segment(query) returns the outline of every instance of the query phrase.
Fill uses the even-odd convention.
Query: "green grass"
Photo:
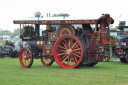
[[[126,64],[119,62],[112,62],[114,61],[106,62],[100,62],[96,65],[93,67],[81,67],[73,69],[66,69],[62,68],[54,62],[52,65],[53,66],[43,66],[40,60],[41,59],[35,59],[31,68],[24,68],[20,65],[19,60],[20,59],[16,58],[5,57],[4,59],[0,58],[0,85],[128,85],[128,64]]]

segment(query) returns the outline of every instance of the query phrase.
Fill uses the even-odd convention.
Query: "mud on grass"
[[[114,61],[106,62],[100,62],[96,65],[93,67],[86,67],[82,66],[78,68],[72,69],[64,69],[59,66],[58,65],[55,61],[52,66],[43,66],[40,59],[35,59],[31,68],[24,68],[20,65],[19,60],[20,59],[16,58],[5,57],[4,59],[0,58],[0,81],[1,85],[79,85],[109,85],[127,85],[128,83],[128,64],[126,64],[119,62],[112,62]]]

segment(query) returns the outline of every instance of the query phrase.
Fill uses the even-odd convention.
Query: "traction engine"
[[[99,62],[102,61],[111,55],[110,52],[111,48],[107,50],[105,48],[105,44],[110,44],[109,31],[109,24],[115,23],[114,22],[114,21],[110,16],[109,14],[105,14],[100,17],[101,18],[96,19],[84,20],[69,20],[71,19],[63,20],[58,19],[54,20],[44,20],[46,19],[38,20],[23,20],[17,21],[19,20],[14,20],[14,24],[34,24],[35,26],[36,27],[28,26],[24,26],[20,31],[20,39],[21,37],[23,41],[27,42],[28,47],[21,50],[19,54],[19,59],[22,66],[27,68],[31,67],[33,62],[33,58],[37,59],[41,59],[42,64],[46,66],[51,66],[54,61],[58,62],[56,63],[63,68],[68,68],[66,69],[74,68],[78,67],[82,65],[87,65],[91,67],[95,65]],[[46,24],[46,30],[42,31],[41,34],[42,34],[40,37],[40,25],[43,25]],[[75,29],[74,24],[79,24],[83,25],[82,30]],[[91,28],[87,26],[91,25],[92,23],[95,27],[91,32],[90,30]],[[57,28],[51,26],[54,25],[59,25],[59,27]],[[108,30],[108,31],[106,30],[107,28]]]

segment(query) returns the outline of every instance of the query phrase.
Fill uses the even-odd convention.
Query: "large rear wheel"
[[[59,66],[63,67],[61,68],[66,68],[68,69],[77,67],[81,65],[82,65],[85,60],[86,54],[87,56],[87,51],[86,46],[82,39],[79,37],[75,35],[64,35],[60,37],[56,42],[54,48],[54,57]]]
[[[20,51],[19,55],[19,59],[20,63],[23,67],[30,68],[31,67],[33,62],[33,58],[31,50],[28,48],[24,48]]]

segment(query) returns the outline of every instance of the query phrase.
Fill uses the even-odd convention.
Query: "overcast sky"
[[[114,26],[118,24],[120,20],[128,20],[128,10],[127,12],[128,6],[128,0],[2,0],[0,3],[0,29],[4,30],[8,30],[13,32],[14,29],[19,27],[19,25],[17,25],[13,24],[13,20],[25,18],[30,17],[34,17],[34,12],[39,11],[41,12],[44,17],[46,17],[46,13],[51,13],[51,15],[53,14],[66,13],[70,14],[71,17],[78,18],[93,18],[91,19],[95,18],[99,18],[101,14],[105,13],[109,13],[111,17],[115,20],[115,22]]]

